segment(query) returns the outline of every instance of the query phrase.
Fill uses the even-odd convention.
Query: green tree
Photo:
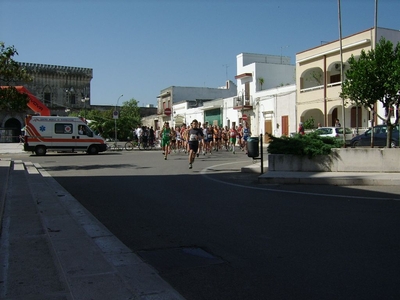
[[[105,111],[87,109],[86,114],[86,119],[89,123],[88,125],[95,133],[100,135],[105,138],[114,138],[114,121],[112,117],[114,109],[110,109]],[[84,116],[84,110],[79,111],[72,111],[67,115],[72,116]]]
[[[0,81],[1,85],[8,86],[0,88],[0,110],[11,111],[22,111],[26,110],[29,99],[27,95],[19,93],[15,88],[13,84],[20,82],[28,82],[33,79],[27,74],[26,70],[19,65],[13,58],[18,53],[14,46],[5,47],[4,42],[0,42]]]
[[[303,125],[305,129],[314,129],[315,127],[315,121],[313,117],[311,116],[309,119],[305,120]]]
[[[346,71],[346,77],[342,85],[342,90],[341,97],[350,99],[351,102],[364,107],[370,111],[379,118],[384,121],[388,128],[387,141],[387,147],[391,147],[392,129],[399,122],[400,86],[400,42],[394,47],[392,43],[382,38],[376,46],[376,50],[370,50],[366,53],[363,49],[359,58],[357,60],[353,55],[349,60],[349,64],[350,68]],[[377,101],[381,103],[384,109],[384,115],[378,114],[376,108]],[[392,116],[395,117],[392,123]]]
[[[119,116],[118,123],[118,135],[120,139],[132,138],[132,130],[141,124],[140,109],[138,105],[138,101],[132,98],[132,99],[123,103]]]

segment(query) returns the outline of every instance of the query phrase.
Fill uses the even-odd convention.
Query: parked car
[[[332,137],[340,139],[343,139],[343,128],[341,127],[320,127],[314,131],[320,136],[328,137]],[[354,136],[353,131],[349,128],[345,128],[345,133],[346,145],[350,145],[351,140]]]
[[[373,127],[374,131],[374,146],[383,147],[387,145],[387,125],[378,125]],[[371,127],[363,134],[359,135],[355,137],[351,140],[351,147],[366,146],[371,146]],[[392,132],[392,136],[391,147],[393,148],[399,146],[399,124],[393,128]]]

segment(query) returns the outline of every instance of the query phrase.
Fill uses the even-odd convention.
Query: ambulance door
[[[73,122],[69,122],[67,121],[65,122],[57,122],[55,125],[55,135],[53,136],[51,148],[63,150],[71,149],[75,148],[76,135],[77,133],[74,127],[74,126]]]
[[[86,125],[82,124],[78,124],[76,133],[76,146],[77,148],[86,149],[91,143],[91,141],[89,140],[93,135],[91,131]]]

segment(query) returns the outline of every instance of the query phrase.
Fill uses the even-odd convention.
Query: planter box
[[[396,148],[340,148],[338,149],[332,149],[331,155],[323,155],[310,159],[306,157],[292,155],[276,154],[268,154],[268,171],[325,172],[400,172],[400,149]]]

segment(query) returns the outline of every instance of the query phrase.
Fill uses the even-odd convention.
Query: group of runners
[[[251,134],[250,130],[245,122],[243,126],[233,126],[229,129],[227,126],[223,127],[206,123],[202,124],[195,119],[189,126],[184,125],[173,128],[170,127],[169,122],[165,122],[158,135],[161,141],[162,152],[166,161],[169,154],[173,151],[183,151],[189,154],[189,168],[191,169],[196,156],[203,155],[224,149],[235,154],[236,145],[247,154],[247,141]]]

